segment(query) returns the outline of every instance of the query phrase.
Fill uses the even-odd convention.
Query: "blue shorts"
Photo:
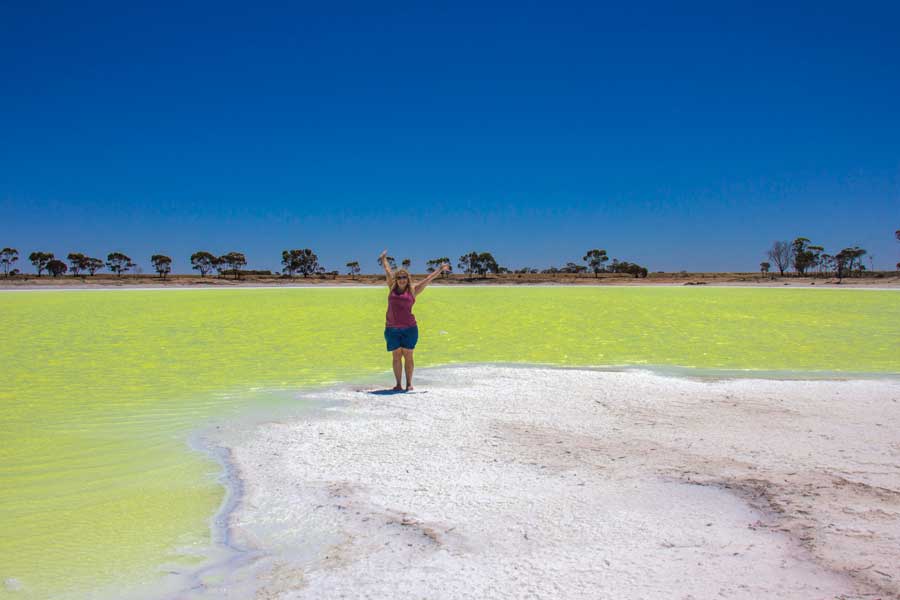
[[[418,330],[417,326],[405,328],[385,327],[384,337],[387,343],[387,351],[393,351],[399,348],[414,349],[416,345],[418,337]]]

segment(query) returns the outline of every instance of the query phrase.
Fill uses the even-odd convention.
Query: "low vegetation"
[[[843,278],[862,277],[867,271],[864,259],[869,257],[870,271],[874,262],[873,257],[859,246],[846,247],[832,254],[806,237],[798,237],[791,241],[775,241],[766,253],[767,260],[759,263],[759,274],[764,277],[772,277],[773,267],[781,277],[793,271],[794,276]],[[611,258],[605,249],[594,248],[586,251],[580,262],[567,262],[563,267],[551,266],[542,269],[527,266],[512,270],[499,264],[491,252],[474,250],[460,256],[457,261],[458,272],[467,280],[485,280],[490,276],[515,275],[519,278],[530,275],[569,275],[599,278],[601,274],[630,275],[636,278],[647,278],[650,274],[646,267],[633,262]],[[46,271],[51,277],[60,277],[68,273],[73,277],[93,276],[104,268],[118,277],[128,273],[141,274],[140,267],[127,255],[121,252],[109,252],[105,261],[77,252],[67,254],[68,265],[49,252],[33,251],[27,256],[39,278]],[[199,272],[201,279],[214,271],[222,278],[240,279],[243,275],[276,276],[269,270],[246,270],[247,258],[242,252],[233,251],[218,256],[207,251],[197,251],[189,257],[191,269]],[[281,277],[290,279],[296,276],[335,279],[339,276],[337,270],[328,271],[319,261],[318,255],[310,248],[283,250]],[[6,246],[0,252],[0,268],[5,279],[24,275],[15,265],[19,260],[19,250]],[[167,279],[172,272],[174,262],[171,256],[153,253],[149,260],[160,279]],[[444,256],[425,261],[427,273],[432,273],[443,264],[451,264],[451,258]],[[347,274],[353,280],[361,277],[360,261],[346,262]],[[411,270],[413,262],[409,257],[400,261],[403,268]],[[397,268],[396,258],[388,256],[387,260],[392,270]],[[454,269],[441,273],[442,278],[448,278]],[[900,242],[900,230],[895,230],[894,237]],[[686,270],[671,277],[687,276]]]
[[[867,270],[862,258],[868,254],[866,250],[858,246],[846,247],[833,254],[828,254],[823,246],[813,244],[809,238],[797,237],[792,242],[782,241],[775,241],[766,253],[767,257],[776,265],[781,276],[793,268],[795,276],[832,277],[840,280],[845,277],[861,277]],[[760,263],[761,273],[768,274],[771,265],[768,261]],[[874,258],[869,254],[870,268],[874,263]],[[894,235],[900,242],[900,229]],[[900,271],[900,262],[897,267]]]

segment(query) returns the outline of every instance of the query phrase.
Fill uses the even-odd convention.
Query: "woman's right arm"
[[[384,250],[379,257],[381,261],[386,274],[386,282],[388,287],[391,288],[393,287],[393,275],[386,257],[387,255],[387,250]]]

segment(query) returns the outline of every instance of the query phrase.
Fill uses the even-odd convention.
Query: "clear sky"
[[[188,256],[196,250],[245,252],[250,268],[279,269],[282,249],[311,247],[330,270],[356,259],[371,273],[382,248],[422,269],[427,258],[490,250],[504,267],[557,267],[595,247],[655,270],[755,270],[772,241],[804,235],[832,252],[857,243],[874,255],[876,268],[891,268],[900,258],[893,232],[900,227],[900,19],[899,3],[683,3],[447,2],[199,3],[0,1],[0,245],[19,248],[21,269],[33,271],[25,257],[33,250],[106,256],[109,251],[124,251],[149,271],[151,253],[172,255],[176,272],[190,272]]]

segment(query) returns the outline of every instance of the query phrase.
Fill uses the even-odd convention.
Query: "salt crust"
[[[840,381],[710,380],[667,377],[652,373],[496,366],[427,368],[417,372],[416,394],[372,394],[377,387],[342,386],[311,396],[328,407],[319,415],[282,422],[265,422],[243,430],[222,428],[213,442],[227,448],[244,491],[228,521],[231,538],[249,559],[225,572],[209,573],[185,598],[558,598],[565,599],[696,598],[900,598],[900,383],[895,380]]]

